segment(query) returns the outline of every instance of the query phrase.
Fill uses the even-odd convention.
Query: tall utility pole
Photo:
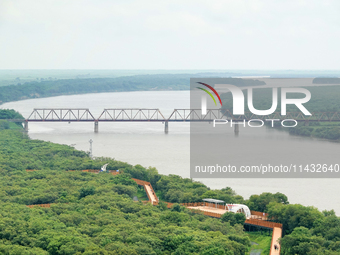
[[[90,146],[90,158],[92,159],[93,158],[92,147],[93,140],[91,139],[89,140]]]

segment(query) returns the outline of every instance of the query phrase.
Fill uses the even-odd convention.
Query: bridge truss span
[[[205,115],[202,115],[201,109],[175,109],[172,113],[168,119],[168,121],[179,121],[177,122],[184,121],[206,121],[210,122],[214,120],[215,119],[219,119],[226,118],[225,113],[219,109],[208,109]]]
[[[91,112],[90,113],[89,109],[83,108],[45,108],[37,109],[36,107],[27,119],[27,121],[95,121],[95,119]]]
[[[274,112],[273,114],[267,115],[258,115],[248,112],[247,112],[243,115],[234,115],[228,110],[223,110],[222,108],[221,112],[223,113],[223,119],[231,119],[235,121],[239,121],[255,119],[265,120],[268,119],[274,119],[278,120],[293,119],[297,121],[304,122],[314,121],[319,122],[340,122],[340,112],[312,112],[312,115],[304,115],[303,113],[299,112],[287,112],[286,115],[281,115],[281,113],[279,112]]]
[[[166,119],[160,111],[159,109],[146,109],[133,108],[129,109],[104,109],[100,116],[99,115],[98,121],[158,121],[162,122],[167,120]]]
[[[222,108],[220,109],[207,109],[204,115],[201,109],[174,109],[169,117],[165,117],[159,109],[131,108],[109,108],[102,111],[98,118],[95,118],[88,108],[35,108],[27,119],[13,119],[8,121],[24,123],[25,130],[28,131],[28,122],[94,122],[94,129],[96,133],[98,130],[99,122],[159,122],[164,123],[164,129],[165,133],[168,133],[169,125],[170,122],[212,122],[215,120],[227,120],[224,122],[242,122],[254,120],[269,121],[282,121],[292,120],[303,123],[304,125],[308,126],[310,122],[340,122],[340,112],[312,112],[312,115],[304,115],[301,111],[292,112],[288,112],[284,116],[279,112],[275,112],[269,115],[264,116],[254,114],[250,112],[246,112],[242,115],[233,115],[232,110]],[[239,125],[235,125],[235,133],[238,133]]]

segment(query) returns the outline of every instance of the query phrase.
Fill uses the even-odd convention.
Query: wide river
[[[169,123],[169,134],[164,135],[164,125],[160,123],[99,123],[99,133],[94,134],[94,123],[72,123],[29,123],[29,136],[33,139],[38,139],[63,144],[71,145],[80,150],[89,151],[89,140],[93,139],[93,156],[98,157],[103,156],[112,158],[132,164],[140,164],[146,167],[156,167],[161,174],[174,174],[189,178],[190,152],[190,127],[188,123]],[[2,109],[15,109],[27,118],[34,108],[89,108],[96,118],[104,108],[159,108],[165,117],[169,116],[173,109],[190,108],[190,102],[189,91],[146,91],[144,92],[123,92],[77,95],[25,100],[1,105]],[[326,210],[334,209],[339,216],[340,212],[339,194],[340,190],[339,179],[230,179],[197,179],[213,189],[220,189],[228,186],[247,199],[251,194],[260,194],[264,192],[280,192],[287,195],[290,203],[298,203],[308,206],[314,206],[321,210]],[[340,144],[322,140],[292,136],[285,132],[263,128],[255,130],[260,134],[262,147],[274,139],[288,143],[292,151],[300,154],[302,146],[308,150],[304,152],[311,155],[316,151],[339,151]],[[243,139],[250,139],[251,135],[246,130],[242,130],[237,138],[238,142]],[[274,149],[269,157],[278,156]],[[238,156],[246,159],[242,153]]]

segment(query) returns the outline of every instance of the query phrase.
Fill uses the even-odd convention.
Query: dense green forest
[[[162,254],[245,254],[250,246],[250,241],[241,224],[212,218],[199,214],[194,214],[185,208],[176,204],[169,210],[161,202],[159,206],[144,205],[140,202],[133,202],[133,197],[137,194],[139,189],[131,177],[147,180],[156,185],[162,178],[153,167],[148,169],[138,165],[134,166],[107,158],[91,159],[86,153],[67,146],[29,139],[25,133],[10,128],[0,129],[0,170],[1,174],[0,199],[0,254]],[[98,174],[65,170],[88,169],[98,169],[105,163],[109,163],[108,169],[121,171],[120,175],[114,176],[107,173]],[[27,208],[27,204],[53,203],[51,208]],[[173,176],[166,179],[174,183],[180,178],[182,184],[188,183],[190,179],[182,179],[177,176]],[[0,116],[8,117],[9,111],[2,110]],[[26,172],[26,169],[35,169],[38,171]],[[192,191],[195,185],[187,188]],[[207,189],[204,185],[197,183]]]
[[[286,234],[281,241],[281,254],[287,255],[294,254],[305,255],[303,254],[314,255],[331,255],[340,254],[340,218],[336,216],[333,210],[329,211],[323,211],[322,213],[313,207],[307,207],[297,204],[285,205],[274,203],[270,203],[268,207],[267,211],[272,219],[282,223]]]
[[[107,159],[92,160],[83,152],[79,152],[67,146],[59,145],[31,140],[18,131],[8,130],[1,130],[0,135],[1,139],[0,166],[2,177],[0,191],[1,195],[0,212],[0,252],[6,254],[163,254],[245,254],[250,245],[249,239],[240,224],[233,224],[198,214],[194,214],[180,206],[175,206],[170,210],[161,205],[157,206],[145,205],[139,202],[133,202],[132,198],[137,192],[138,186],[131,179],[130,173],[152,179],[156,173],[140,166],[131,166],[127,164]],[[106,173],[96,174],[74,171],[66,171],[65,163],[72,169],[76,169],[79,163],[84,163],[83,167],[98,169],[102,164],[110,162],[109,167],[122,169],[122,174],[115,176]],[[26,208],[26,204],[56,203],[49,208]],[[27,173],[24,169],[32,166],[33,161],[38,161],[37,166],[40,170]]]
[[[148,254],[245,254],[249,246],[249,239],[242,229],[242,225],[236,225],[232,226],[227,222],[192,213],[181,207],[175,207],[171,209],[165,209],[161,206],[144,205],[137,202],[133,202],[131,197],[137,192],[136,182],[132,182],[129,175],[112,176],[108,174],[98,174],[58,171],[46,171],[42,170],[38,172],[5,175],[1,183],[2,200],[0,214],[0,253],[9,254]],[[47,202],[47,200],[57,202],[49,208],[28,208],[23,204],[34,202]]]
[[[6,119],[24,119],[22,115],[12,109],[13,110],[1,110],[0,108],[0,130],[7,129],[22,129],[22,127],[21,123],[15,123],[6,121]]]
[[[312,99],[308,102],[303,105],[312,113],[315,112],[340,112],[340,86],[322,86],[318,87],[309,87],[307,88],[311,93]],[[277,128],[288,131],[293,135],[311,136],[325,139],[336,140],[340,140],[340,122],[309,122],[307,127],[304,122],[300,122],[295,128],[282,128],[280,124],[276,126]],[[270,109],[272,102],[272,89],[262,88],[253,90],[253,99],[254,107],[259,110],[263,110]],[[223,109],[233,109],[232,101],[232,97],[230,93],[221,94],[221,98],[223,103]],[[295,112],[300,111],[295,105],[287,105],[287,112]],[[279,95],[278,100],[278,104],[276,112],[281,112],[281,101]],[[298,98],[302,96],[298,94],[290,93],[289,98]],[[249,111],[248,107],[246,104],[244,110]],[[244,93],[247,98],[247,92],[245,89]],[[280,89],[278,89],[278,94],[281,94]]]
[[[175,202],[189,202],[200,201],[206,197],[222,199],[229,203],[245,203],[253,210],[266,211],[272,220],[283,224],[285,235],[281,242],[282,254],[340,254],[340,219],[331,211],[320,212],[316,208],[290,204],[283,193],[254,195],[246,200],[237,194],[229,187],[219,190],[212,190],[201,183],[174,175],[160,175],[155,168],[145,168],[139,165],[134,166],[108,158],[100,158],[93,160],[84,152],[76,150],[69,146],[29,139],[25,133],[10,128],[0,129],[0,170],[1,174],[0,185],[0,253],[5,254],[212,254],[245,254],[250,248],[250,240],[242,225],[245,219],[236,215],[226,214],[220,219],[215,219],[199,214],[194,214],[176,203],[171,209],[166,209],[163,202],[158,206],[144,205],[140,202],[133,202],[133,198],[141,191],[131,177],[150,181],[161,200]],[[96,174],[78,171],[66,171],[81,169],[98,169],[105,163],[109,163],[107,169],[120,170],[121,174],[114,176],[107,173]],[[27,204],[53,203],[51,208],[27,208]],[[7,112],[17,117],[16,112]],[[27,173],[26,169],[37,169]],[[6,115],[3,109],[0,116]]]

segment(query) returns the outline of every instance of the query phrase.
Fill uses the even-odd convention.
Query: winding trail
[[[274,227],[273,229],[272,240],[271,244],[270,255],[279,255],[280,253],[280,247],[281,249],[279,242],[279,238],[283,237],[282,236],[282,228]],[[276,247],[277,249],[274,248]]]
[[[270,251],[269,255],[280,255],[280,247],[279,240],[282,236],[282,224],[278,223],[272,222],[267,221],[267,215],[264,213],[251,211],[252,214],[250,218],[245,221],[245,224],[254,225],[262,227],[269,228],[273,229],[273,231]],[[194,211],[197,210],[202,211],[206,215],[213,217],[220,218],[226,211],[224,207],[220,207],[216,208],[210,206],[205,203],[183,203],[182,205]],[[143,186],[149,199],[148,203],[149,201],[153,205],[158,205],[159,201],[153,189],[151,184],[148,182],[133,178],[136,183]],[[172,203],[163,202],[166,203],[168,208],[171,208]],[[252,254],[258,254],[257,252]]]
[[[280,247],[279,240],[282,236],[282,224],[278,223],[272,222],[267,221],[267,214],[260,212],[251,211],[251,217],[245,221],[245,224],[253,225],[262,227],[267,228],[273,229],[271,245],[270,251],[269,255],[280,255]],[[202,202],[198,203],[183,203],[180,205],[184,206],[193,211],[199,211],[203,212],[203,214],[211,217],[220,218],[226,211],[225,206],[213,207],[208,203]],[[137,184],[143,186],[150,201],[142,201],[144,204],[149,202],[153,205],[158,205],[159,201],[158,197],[154,191],[150,182],[143,181],[138,179],[132,178]],[[31,208],[36,206],[41,207],[45,207],[49,208],[51,204],[38,204],[34,205],[26,205]],[[98,173],[100,170],[82,170],[83,172],[87,172]],[[168,209],[172,207],[173,203],[163,202],[163,203],[167,204]],[[113,175],[119,174],[119,172],[112,172]],[[25,170],[28,172],[34,171],[36,170]],[[76,170],[69,170],[72,171],[78,171]]]

